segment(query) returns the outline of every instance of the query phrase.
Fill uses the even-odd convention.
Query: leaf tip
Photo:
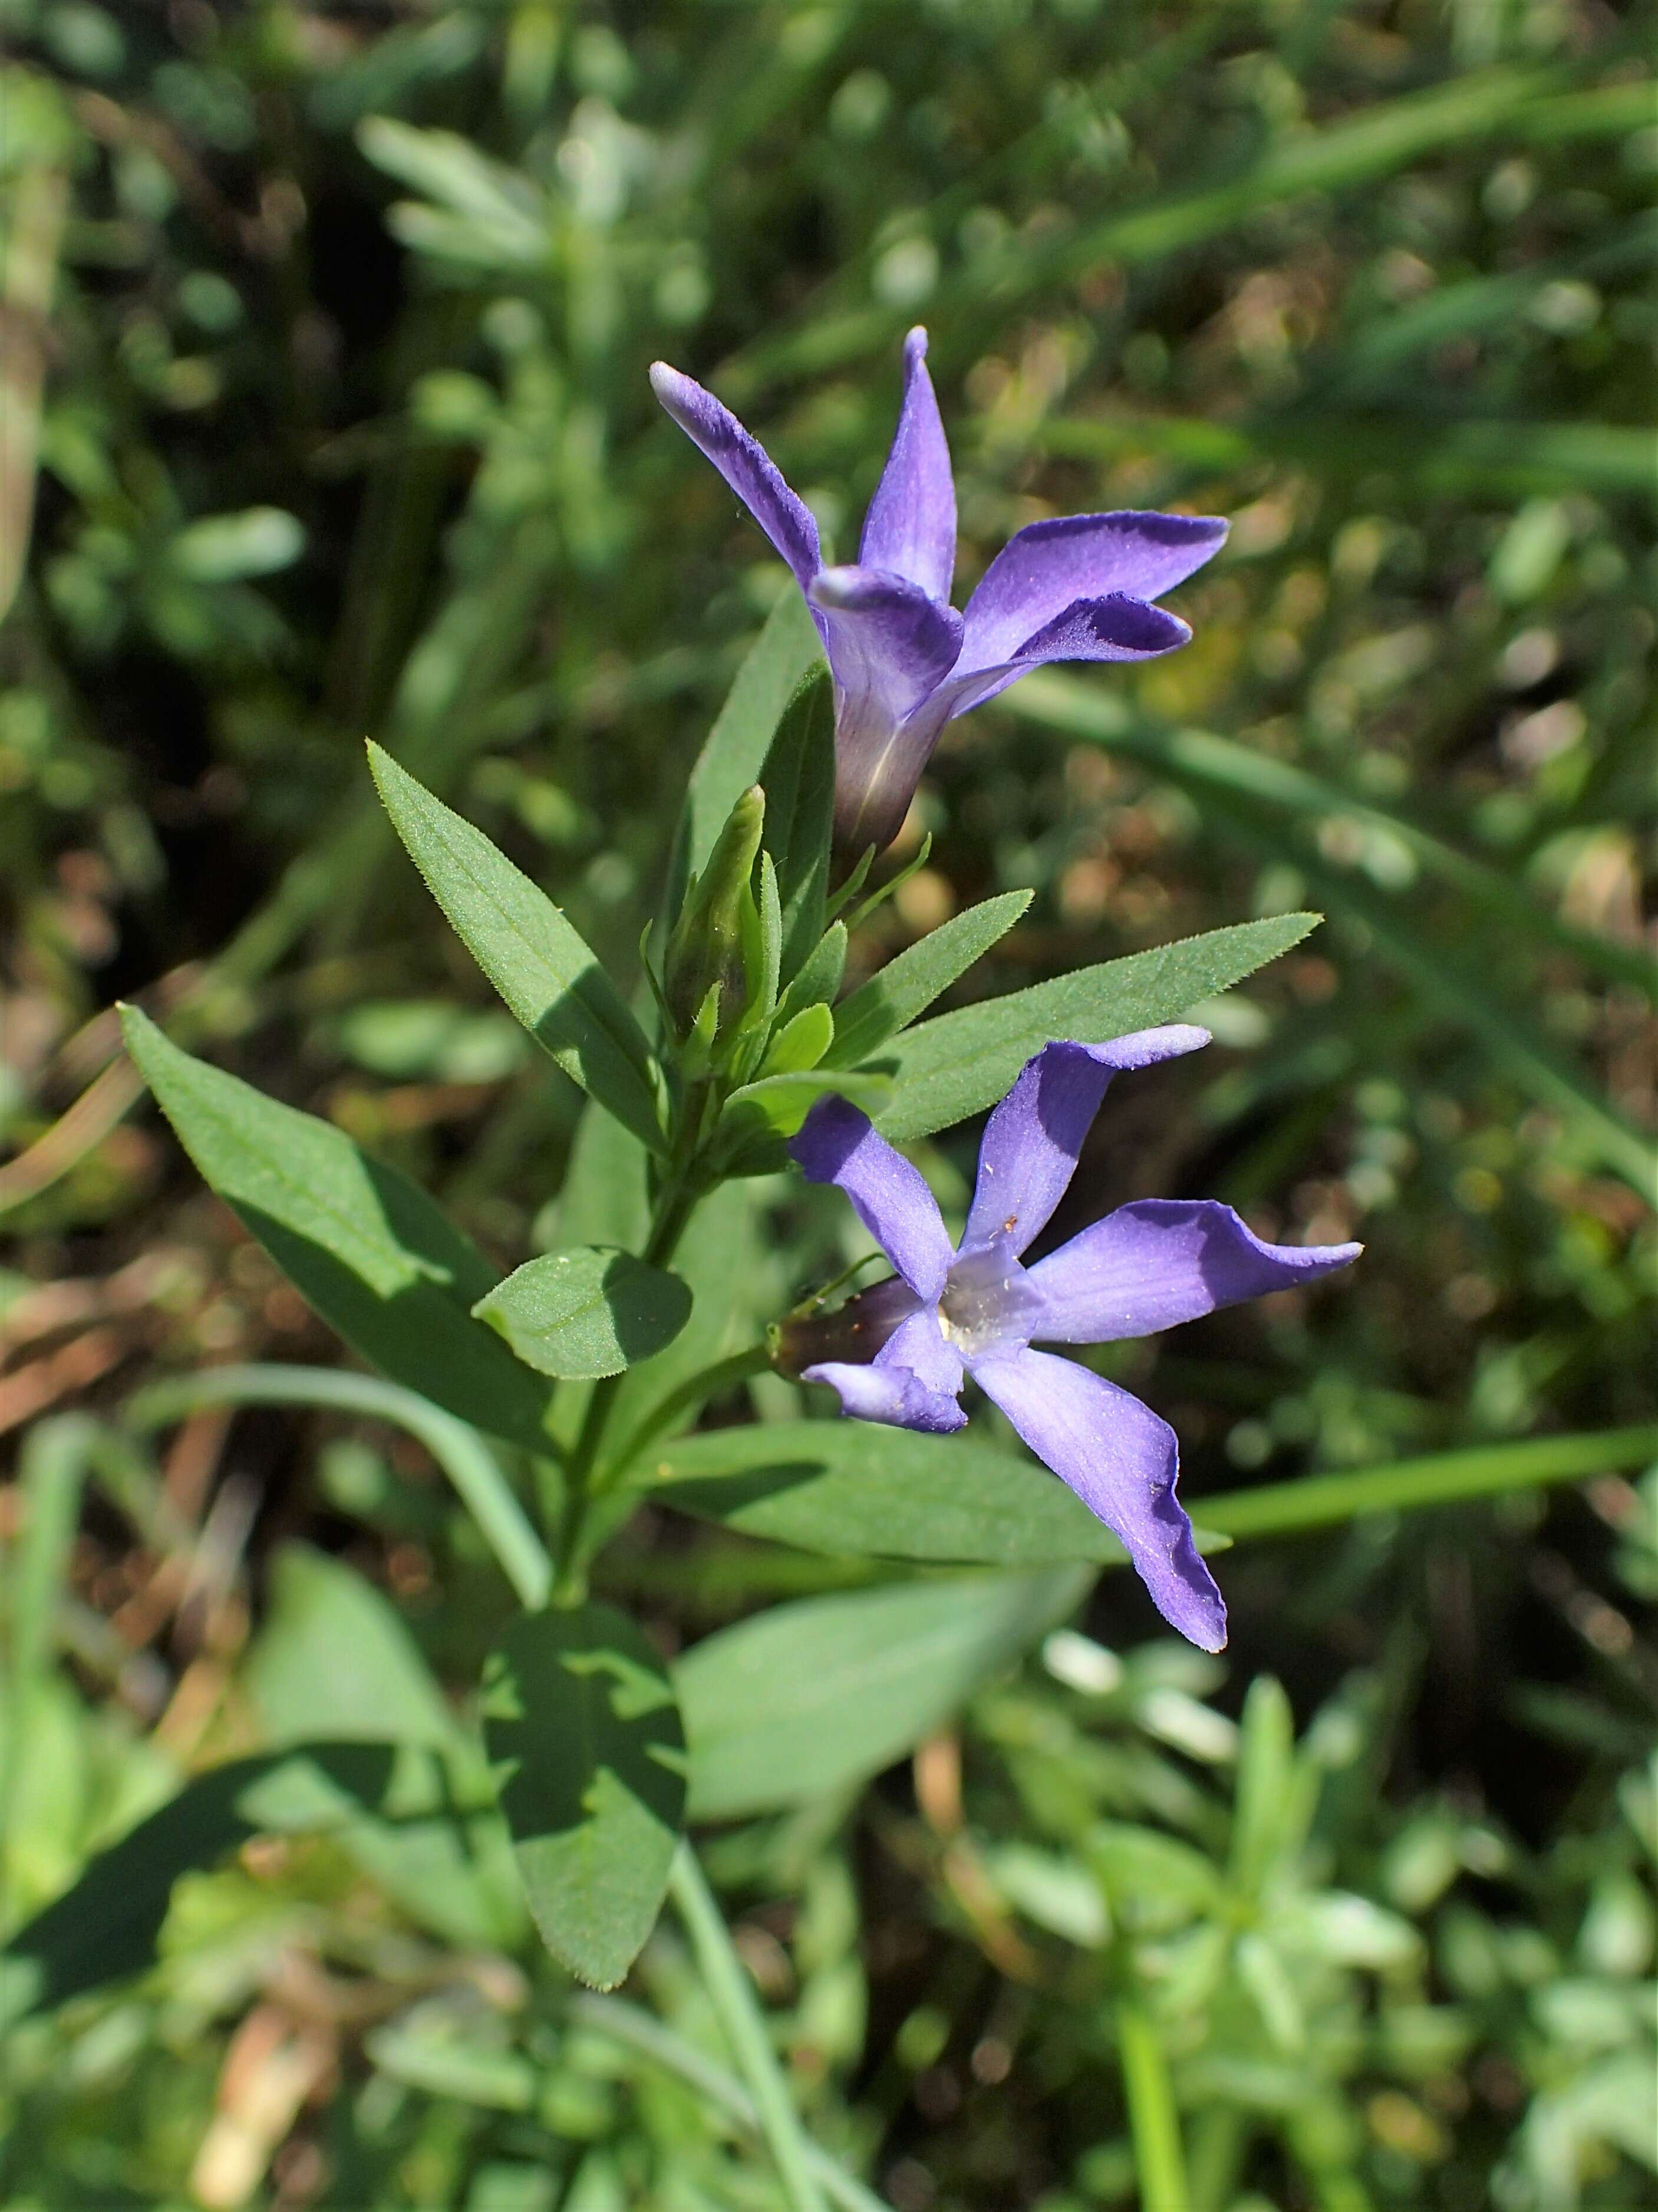
[[[119,1019],[124,1045],[130,1054],[143,1069],[144,1052],[162,1036],[155,1024],[141,1007],[131,1002],[117,1000],[114,1006]]]

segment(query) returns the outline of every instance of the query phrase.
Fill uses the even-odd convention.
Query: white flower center
[[[1002,1241],[990,1248],[960,1256],[951,1266],[937,1312],[942,1334],[966,1361],[983,1356],[1005,1346],[1011,1348],[1028,1344],[1037,1300],[1029,1287],[1023,1267]]]

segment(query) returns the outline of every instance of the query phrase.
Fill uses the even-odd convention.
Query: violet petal
[[[958,667],[926,703],[921,714],[932,726],[933,738],[944,722],[988,701],[1035,667],[1061,661],[1137,661],[1165,654],[1188,643],[1192,634],[1187,624],[1165,610],[1121,593],[1105,599],[1076,600],[1026,640],[1005,660],[983,667]]]
[[[1029,1270],[1028,1282],[1042,1300],[1042,1316],[1031,1334],[1042,1340],[1082,1344],[1128,1339],[1166,1329],[1224,1306],[1300,1284],[1350,1263],[1363,1249],[1357,1243],[1323,1248],[1274,1246],[1255,1237],[1230,1206],[1214,1201],[1147,1200],[1126,1206],[1088,1228]]]
[[[720,472],[790,568],[804,592],[822,564],[817,529],[811,512],[789,486],[761,445],[720,401],[689,378],[659,361],[650,368],[651,385],[660,404]]]
[[[876,1133],[868,1117],[848,1101],[833,1094],[817,1101],[788,1148],[809,1181],[833,1183],[841,1189],[900,1275],[925,1304],[935,1307],[942,1294],[953,1250],[937,1203],[919,1170]]]
[[[892,571],[916,585],[936,602],[948,602],[955,561],[957,517],[950,458],[933,389],[925,363],[926,332],[919,326],[909,332],[904,345],[904,392],[898,423],[884,471],[866,516],[859,549],[859,565]]]
[[[961,1355],[945,1339],[936,1307],[923,1306],[902,1322],[875,1358],[875,1366],[908,1370],[932,1391],[953,1397],[960,1394],[966,1373]]]
[[[837,690],[835,835],[843,849],[858,850],[865,843],[885,844],[901,824],[932,747],[930,736],[918,742],[908,720],[949,673],[960,650],[961,616],[896,573],[862,567],[838,567],[820,571],[807,594],[824,638]]]
[[[1121,512],[1042,520],[1019,531],[987,568],[967,606],[963,660],[968,667],[987,667],[1017,657],[1022,644],[1076,601],[1125,593],[1139,601],[1152,601],[1183,580],[1217,551],[1227,536],[1227,523],[1217,518],[1179,516],[1150,512]]]
[[[962,1361],[943,1338],[935,1310],[929,1307],[914,1314],[898,1328],[871,1365],[835,1362],[819,1363],[805,1370],[805,1380],[828,1384],[836,1389],[845,1412],[853,1416],[934,1433],[953,1433],[965,1425],[967,1418],[957,1400],[965,1376]]]
[[[1178,1445],[1173,1429],[1133,1395],[1069,1361],[1028,1349],[1011,1357],[976,1362],[972,1372],[1028,1445],[1122,1541],[1140,1578],[1163,1616],[1187,1639],[1208,1651],[1219,1650],[1226,1639],[1225,1608],[1218,1589],[1196,1549],[1189,1520],[1177,1500]]]
[[[1209,1042],[1208,1032],[1191,1025],[1177,1024],[1131,1034],[1101,1044],[1056,1042],[1033,1057],[989,1118],[981,1146],[976,1188],[962,1245],[964,1253],[1004,1237],[1015,1255],[1023,1253],[1048,1220],[1071,1180],[1081,1147],[1114,1073],[1147,1066],[1198,1048]]]

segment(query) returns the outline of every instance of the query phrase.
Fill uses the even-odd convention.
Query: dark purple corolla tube
[[[835,685],[837,775],[835,842],[844,857],[884,847],[896,836],[944,723],[991,698],[1033,667],[1054,661],[1133,661],[1163,654],[1189,641],[1188,625],[1152,602],[1205,563],[1225,540],[1224,520],[1144,511],[1093,514],[1037,522],[1019,532],[992,562],[962,612],[949,605],[956,550],[956,504],[949,451],[926,362],[926,333],[918,326],[905,341],[905,387],[896,434],[865,524],[856,565],[823,567],[815,520],[756,440],[711,393],[663,362],[652,368],[652,385],[661,404],[724,476],[794,574],[822,636]]]
[[[836,1096],[819,1101],[790,1147],[808,1179],[841,1188],[897,1273],[831,1318],[844,1342],[868,1342],[872,1358],[807,1364],[804,1377],[833,1386],[848,1414],[917,1430],[950,1433],[966,1424],[957,1396],[969,1374],[1001,1410],[1026,1443],[1121,1540],[1159,1611],[1184,1637],[1209,1651],[1225,1644],[1225,1607],[1177,1498],[1178,1445],[1173,1429],[1131,1394],[1072,1361],[1032,1348],[1038,1341],[1082,1345],[1145,1336],[1246,1299],[1303,1283],[1353,1261],[1362,1246],[1278,1247],[1258,1239],[1229,1206],[1205,1200],[1139,1200],[1120,1208],[1027,1269],[1021,1258],[1060,1204],[1112,1075],[1192,1051],[1211,1041],[1203,1029],[1174,1024],[1095,1045],[1055,1042],[1034,1056],[989,1119],[981,1145],[975,1196],[960,1245],[954,1247],[926,1182],[853,1104]],[[866,1298],[871,1327],[860,1334],[843,1320]]]

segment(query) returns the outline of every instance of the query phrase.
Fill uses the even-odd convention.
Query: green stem
[[[638,1425],[607,1462],[608,1474],[619,1477],[679,1414],[722,1395],[749,1377],[767,1371],[772,1364],[768,1345],[760,1341],[698,1371],[665,1396]]]
[[[307,1366],[228,1365],[143,1389],[126,1405],[128,1425],[140,1429],[161,1426],[204,1406],[246,1403],[302,1404],[351,1412],[395,1423],[419,1438],[445,1470],[522,1602],[531,1609],[545,1604],[552,1577],[549,1555],[491,1451],[472,1428],[410,1389],[377,1377]]]
[[[1236,1538],[1295,1532],[1344,1522],[1364,1514],[1440,1504],[1586,1476],[1658,1457],[1658,1423],[1602,1432],[1536,1438],[1461,1449],[1348,1473],[1304,1478],[1198,1501],[1194,1509],[1199,1527]]]
[[[735,2078],[630,2002],[611,1996],[580,1992],[568,2001],[568,2014],[584,2027],[596,2030],[682,2080],[750,2136],[761,2135],[760,2118],[753,2099]],[[845,2212],[889,2212],[885,2203],[810,2140],[805,2146],[805,2160],[828,2197]]]
[[[1116,2008],[1121,2063],[1140,2195],[1140,2212],[1190,2212],[1178,2114],[1162,2043],[1150,2013],[1139,2000],[1124,1998]]]
[[[757,2124],[769,2149],[791,2212],[827,2212],[812,2167],[810,2143],[795,2110],[747,1973],[734,1948],[722,1913],[709,1888],[689,1841],[684,1841],[676,1854],[670,1878],[670,1893],[689,1936],[707,1988],[754,2103]]]
[[[585,1571],[582,1561],[582,1536],[594,1490],[593,1479],[606,1430],[624,1375],[614,1375],[598,1381],[593,1386],[565,1470],[563,1503],[556,1548],[557,1571],[553,1595],[556,1602],[577,1603],[585,1596]],[[682,1169],[662,1189],[641,1257],[647,1265],[662,1266],[671,1258],[701,1194]]]
[[[1192,2130],[1192,2149],[1188,2177],[1193,2212],[1220,2212],[1237,2194],[1237,2179],[1248,2141],[1247,2114],[1239,2107],[1212,2104],[1197,2116]]]

